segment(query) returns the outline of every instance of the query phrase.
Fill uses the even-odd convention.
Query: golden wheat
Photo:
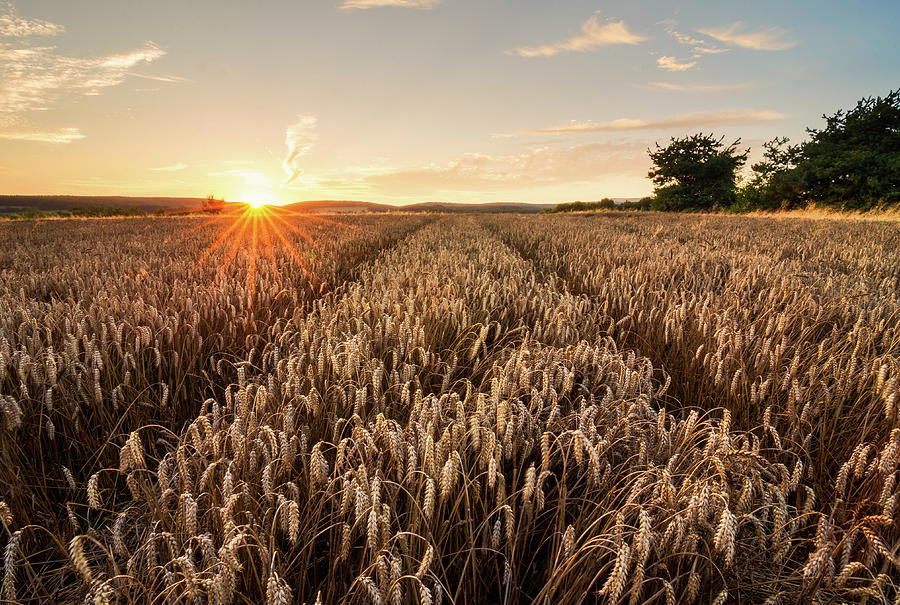
[[[23,602],[212,603],[723,603],[893,602],[900,598],[898,521],[900,328],[900,231],[892,223],[623,214],[612,216],[354,216],[331,222],[291,218],[308,237],[244,250],[211,249],[219,230],[198,219],[91,221],[1,225],[11,250],[0,252],[0,375],[5,599]]]

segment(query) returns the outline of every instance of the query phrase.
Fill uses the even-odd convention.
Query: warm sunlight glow
[[[258,208],[269,205],[281,205],[283,202],[276,194],[274,190],[268,187],[256,187],[243,190],[234,197],[234,201],[248,205],[254,208]]]
[[[319,280],[305,259],[299,254],[297,244],[301,242],[317,249],[323,245],[315,239],[315,234],[322,225],[333,226],[343,229],[360,230],[360,227],[321,216],[294,212],[282,207],[277,203],[256,200],[234,205],[226,212],[189,229],[188,233],[209,227],[217,231],[214,241],[202,253],[196,262],[198,267],[211,261],[223,272],[230,270],[234,262],[243,262],[246,269],[246,296],[253,302],[257,284],[257,267],[260,259],[266,258],[270,261],[269,268],[279,272],[281,266],[274,261],[278,255],[287,255],[313,284],[319,285]]]

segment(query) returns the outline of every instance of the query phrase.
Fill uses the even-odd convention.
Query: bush
[[[212,195],[208,195],[206,199],[203,202],[202,207],[202,211],[209,214],[220,214],[224,209],[226,203],[224,199],[217,199]]]

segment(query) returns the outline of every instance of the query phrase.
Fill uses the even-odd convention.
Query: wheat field
[[[575,215],[385,215],[111,219],[8,222],[0,225],[0,510],[3,575],[0,600],[11,603],[522,604],[900,603],[900,226],[894,222],[622,213]]]

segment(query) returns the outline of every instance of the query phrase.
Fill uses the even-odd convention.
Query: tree
[[[900,202],[900,88],[883,97],[861,99],[854,108],[848,111],[841,110],[831,116],[822,116],[827,121],[824,129],[807,129],[811,139],[802,145],[802,156],[797,165],[798,174],[809,200],[820,204],[848,209],[866,209],[882,204]]]
[[[202,207],[203,212],[211,214],[220,214],[224,209],[225,203],[225,199],[217,199],[212,195],[208,195],[203,202]]]
[[[735,210],[744,211],[759,209],[773,210],[796,208],[805,202],[802,181],[796,167],[802,159],[802,145],[790,145],[790,140],[786,137],[778,137],[763,144],[764,151],[763,159],[751,166],[752,176],[749,181],[739,192]]]
[[[648,175],[654,183],[654,209],[679,211],[690,210],[708,210],[732,205],[736,198],[736,186],[737,172],[746,162],[749,151],[739,152],[740,138],[727,147],[723,143],[724,137],[717,139],[713,136],[700,133],[682,138],[672,138],[666,147],[661,147],[657,142],[655,151],[648,150],[654,165]]]
[[[636,210],[650,210],[653,208],[654,200],[653,196],[646,196],[637,201],[634,206]]]

